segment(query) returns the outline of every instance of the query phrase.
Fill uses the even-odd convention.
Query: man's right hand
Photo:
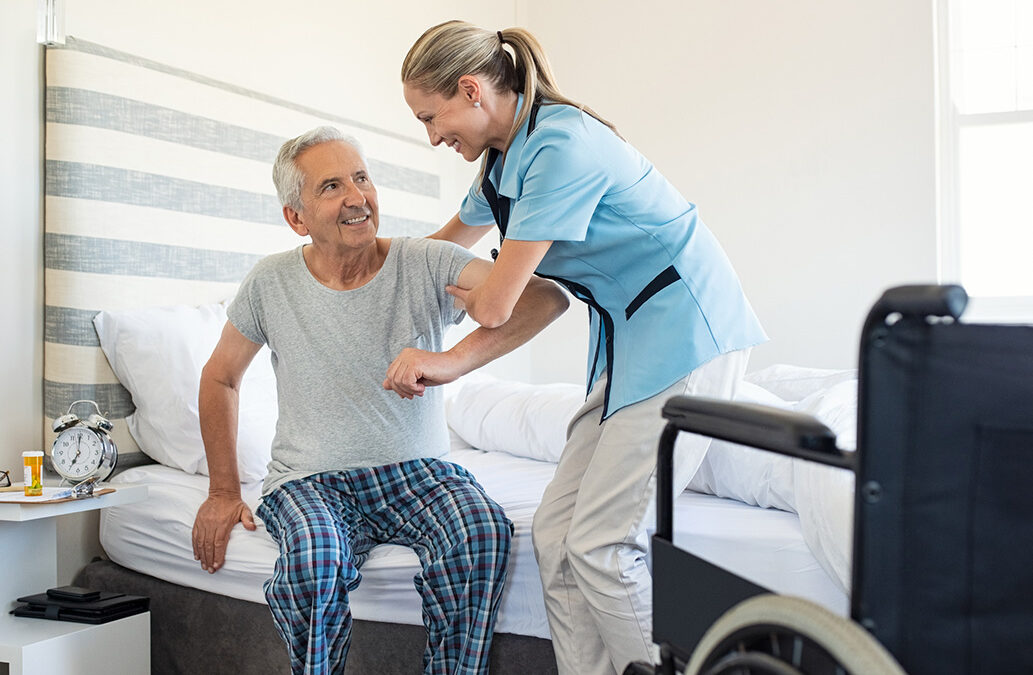
[[[239,495],[233,496],[212,494],[199,508],[193,528],[193,548],[195,560],[200,561],[202,568],[210,573],[217,571],[223,565],[231,531],[239,521],[247,530],[254,531],[256,527],[252,513]]]

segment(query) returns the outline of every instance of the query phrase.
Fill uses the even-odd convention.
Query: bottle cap
[[[27,451],[22,453],[22,457],[37,457],[42,456],[45,454],[41,451]]]

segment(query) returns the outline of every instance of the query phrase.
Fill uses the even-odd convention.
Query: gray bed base
[[[204,673],[208,675],[261,675],[267,673],[286,674],[290,670],[285,646],[276,632],[267,605],[232,598],[178,585],[133,571],[106,560],[96,560],[83,568],[73,580],[73,584],[93,589],[149,596],[151,616],[151,661],[153,674]],[[345,674],[412,675],[421,673],[426,633],[422,626],[356,620],[353,625],[352,641]],[[535,637],[500,633],[493,638],[490,669],[493,675],[557,674],[551,641]]]

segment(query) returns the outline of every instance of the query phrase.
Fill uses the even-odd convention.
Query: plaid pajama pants
[[[512,524],[466,469],[442,460],[420,459],[402,463],[340,472],[325,472],[285,483],[264,498],[257,512],[281,550],[272,576],[263,587],[280,634],[288,646],[293,674],[343,673],[350,641],[351,619],[347,595],[362,581],[359,569],[374,546],[384,542],[408,546],[416,552],[423,569],[413,580],[422,598],[423,620],[429,634],[423,660],[425,674],[471,674],[488,672],[490,642],[507,571]]]

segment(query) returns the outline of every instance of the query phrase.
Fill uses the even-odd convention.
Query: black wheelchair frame
[[[625,673],[674,673],[691,662],[695,672],[846,673],[850,669],[834,658],[776,657],[787,626],[763,629],[757,646],[744,647],[746,631],[740,629],[735,640],[708,639],[715,654],[693,654],[727,610],[770,591],[673,545],[673,447],[679,432],[692,432],[855,472],[851,619],[865,630],[855,630],[877,650],[885,649],[893,658],[869,663],[897,662],[910,674],[1033,672],[1033,500],[1024,482],[1033,467],[1033,327],[958,323],[968,298],[961,286],[903,286],[888,290],[869,312],[862,334],[859,361],[857,451],[841,451],[831,430],[811,416],[753,405],[681,396],[670,399],[662,410],[667,422],[658,449],[657,529],[652,541],[654,592],[653,640],[661,647],[660,665],[632,664]],[[821,645],[821,636],[808,635],[806,644],[827,656],[835,645]],[[720,663],[755,663],[754,667],[721,670]],[[749,658],[742,652],[754,649],[764,653]]]

